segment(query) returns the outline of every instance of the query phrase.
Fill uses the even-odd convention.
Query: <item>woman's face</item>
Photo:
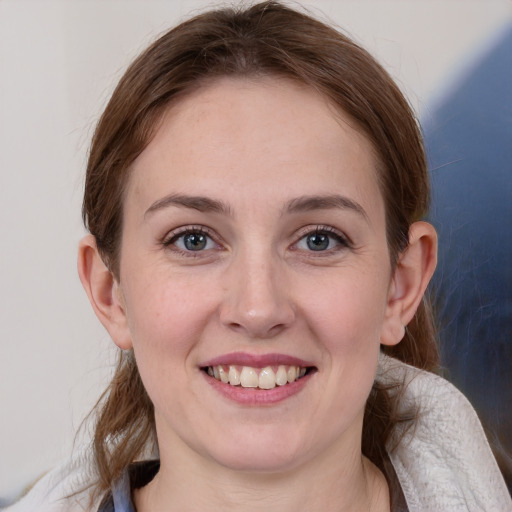
[[[270,79],[220,79],[188,96],[170,108],[151,143],[135,162],[125,196],[120,269],[120,295],[127,320],[125,335],[116,340],[124,349],[133,346],[141,376],[154,407],[162,461],[170,452],[175,460],[195,458],[236,469],[259,471],[289,470],[309,461],[360,452],[363,409],[376,373],[381,334],[388,321],[391,270],[386,240],[384,203],[377,183],[375,158],[370,143],[318,93],[288,80]]]

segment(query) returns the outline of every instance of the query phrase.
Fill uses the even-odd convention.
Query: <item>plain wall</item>
[[[0,0],[0,230],[1,236],[0,287],[0,503],[16,497],[28,483],[69,453],[77,427],[107,384],[113,358],[112,342],[94,317],[76,273],[76,246],[83,234],[80,213],[84,169],[89,141],[96,121],[120,75],[132,58],[160,33],[196,9],[216,3],[198,0],[152,1],[80,0],[56,1]],[[449,0],[369,1],[320,0],[303,3],[341,26],[381,60],[407,94],[418,113],[428,118],[429,110],[512,19],[512,3],[508,0]]]

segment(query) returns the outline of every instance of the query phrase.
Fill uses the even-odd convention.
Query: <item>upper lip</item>
[[[233,352],[218,356],[206,361],[199,366],[203,367],[229,365],[245,366],[257,368],[263,368],[269,366],[289,365],[290,366],[309,367],[314,366],[312,363],[296,357],[284,354],[272,353],[259,355],[242,352]]]

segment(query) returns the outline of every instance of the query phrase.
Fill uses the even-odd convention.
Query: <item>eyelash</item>
[[[176,245],[179,239],[184,237],[187,235],[193,235],[206,236],[218,247],[220,246],[216,240],[210,229],[204,226],[189,226],[185,227],[179,228],[168,233],[162,242],[163,247],[173,251],[181,255],[188,257],[197,257],[201,256],[202,250],[196,251],[182,249]]]
[[[348,237],[331,226],[325,225],[317,225],[312,229],[308,227],[302,229],[298,241],[293,244],[295,251],[298,244],[309,236],[316,235],[325,235],[332,239],[334,239],[338,246],[330,249],[316,251],[312,250],[306,251],[317,257],[326,256],[347,249],[353,248],[353,243]]]
[[[310,226],[302,228],[298,234],[298,240],[291,246],[293,251],[297,251],[301,250],[298,246],[300,242],[313,235],[326,235],[331,241],[333,238],[337,246],[316,251],[312,249],[303,251],[314,257],[328,256],[348,248],[349,249],[353,247],[352,241],[346,236],[331,226],[322,225],[318,225],[313,228]],[[168,234],[162,242],[163,246],[177,253],[186,257],[197,257],[204,256],[204,252],[212,250],[212,248],[197,250],[199,251],[188,250],[181,248],[176,245],[179,240],[188,235],[192,235],[205,236],[219,248],[220,246],[211,230],[203,226],[188,226],[174,230]]]

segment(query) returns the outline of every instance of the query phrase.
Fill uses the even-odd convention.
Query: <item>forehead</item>
[[[250,200],[257,193],[271,194],[276,191],[286,190],[291,197],[307,193],[329,193],[335,184],[371,205],[382,201],[378,185],[376,159],[372,145],[349,117],[331,104],[325,96],[306,86],[288,79],[265,77],[252,79],[242,78],[222,78],[209,83],[183,97],[168,108],[151,142],[133,164],[126,200],[131,196],[146,204],[155,200],[154,193],[198,193],[209,195],[219,191],[218,184],[223,183],[223,191],[236,190]]]

